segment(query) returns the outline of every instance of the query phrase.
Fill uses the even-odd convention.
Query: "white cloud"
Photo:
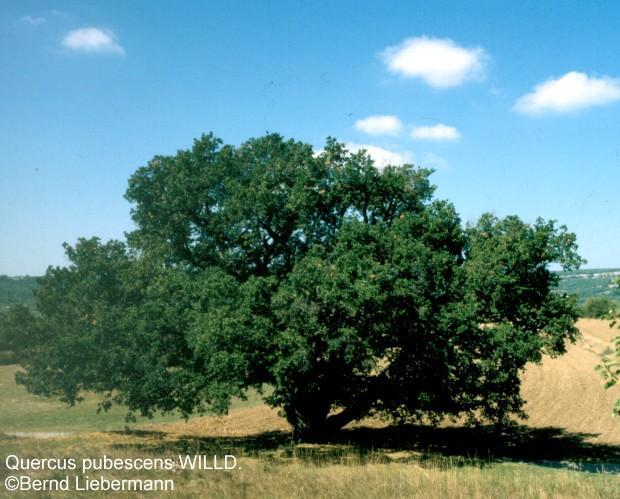
[[[374,135],[397,135],[401,133],[403,125],[399,118],[397,116],[389,115],[375,115],[356,121],[354,126],[358,130],[367,134]]]
[[[117,43],[115,35],[111,31],[93,27],[87,27],[74,30],[67,33],[62,42],[63,46],[68,49],[78,51],[92,53],[112,53],[122,55],[125,53],[123,47]]]
[[[38,26],[46,21],[47,20],[43,17],[37,17],[28,15],[20,18],[21,21],[32,26]]]
[[[414,157],[408,152],[403,152],[399,153],[376,146],[365,144],[361,144],[349,142],[345,144],[346,149],[353,153],[359,152],[361,149],[366,150],[367,154],[372,158],[375,163],[375,166],[380,169],[388,165],[399,166],[405,164],[412,163]]]
[[[429,126],[422,126],[414,127],[410,135],[412,139],[419,140],[448,141],[458,140],[461,136],[458,130],[454,127],[441,124]]]
[[[449,162],[444,158],[432,152],[426,152],[421,163],[423,166],[440,170],[450,170]]]
[[[402,76],[421,79],[430,86],[443,88],[458,86],[467,80],[480,78],[483,74],[484,62],[487,57],[486,53],[481,47],[465,48],[459,46],[449,39],[443,39],[423,37],[405,39],[401,44],[386,48],[382,53],[382,57],[389,70]]]
[[[51,14],[58,17],[67,18],[72,17],[72,14],[66,11],[64,11],[56,9],[52,9],[51,12]]]
[[[556,79],[550,79],[535,86],[532,92],[522,96],[515,103],[513,110],[525,114],[539,114],[547,112],[568,112],[611,103],[620,99],[620,80],[607,77],[598,78],[589,76],[584,73],[572,71]]]

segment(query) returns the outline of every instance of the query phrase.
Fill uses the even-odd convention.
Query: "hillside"
[[[613,337],[620,334],[619,330],[610,328],[607,321],[592,319],[580,319],[577,324],[582,334],[581,338],[575,345],[571,345],[565,355],[555,358],[545,358],[541,365],[529,365],[522,378],[522,395],[527,402],[525,409],[529,416],[527,424],[537,427],[555,426],[563,428],[571,432],[589,434],[593,440],[620,444],[620,421],[611,417],[611,411],[615,400],[620,398],[620,386],[607,390],[602,389],[602,377],[593,369],[600,361],[601,356],[610,353],[610,342]]]
[[[4,275],[0,275],[0,311],[4,310],[14,304],[20,304],[31,305],[33,302],[33,289],[37,287],[37,277],[29,276],[22,276],[12,277]]]
[[[577,294],[579,298],[579,302],[582,303],[588,299],[596,296],[605,296],[620,301],[620,287],[613,281],[620,276],[620,269],[615,268],[613,269],[586,269],[568,272],[559,272],[560,278],[559,291],[570,294]]]

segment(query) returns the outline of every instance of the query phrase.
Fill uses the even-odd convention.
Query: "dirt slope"
[[[620,418],[611,418],[611,409],[616,399],[620,398],[620,387],[603,390],[602,379],[598,373],[594,371],[594,366],[600,362],[600,356],[605,352],[609,353],[610,341],[619,332],[610,328],[607,322],[593,319],[580,319],[577,325],[582,333],[582,338],[575,345],[571,345],[565,355],[555,359],[545,358],[541,365],[529,365],[523,376],[522,394],[527,403],[525,409],[530,416],[526,424],[537,427],[552,426],[561,427],[572,432],[579,432],[597,435],[592,440],[620,443]]]

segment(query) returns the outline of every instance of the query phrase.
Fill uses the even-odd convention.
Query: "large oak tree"
[[[555,262],[565,268],[580,266],[574,235],[553,222],[526,223],[514,216],[499,218],[485,213],[476,224],[464,226],[451,203],[434,199],[428,171],[410,165],[377,167],[365,152],[352,154],[331,138],[317,155],[309,145],[270,134],[233,147],[208,134],[174,156],[156,156],[130,178],[127,195],[137,229],[123,242],[86,239],[66,248],[70,266],[49,268],[37,293],[36,336],[20,354],[26,370],[18,379],[34,393],[59,396],[73,404],[85,389],[107,394],[106,403],[118,402],[144,414],[176,410],[186,415],[206,411],[225,412],[232,397],[241,396],[250,388],[270,387],[265,393],[266,403],[282,409],[298,439],[321,438],[351,421],[375,413],[398,420],[439,420],[453,415],[504,423],[511,414],[522,414],[519,372],[528,361],[540,361],[542,353],[561,354],[577,334],[575,301],[554,291],[558,279],[549,266]]]

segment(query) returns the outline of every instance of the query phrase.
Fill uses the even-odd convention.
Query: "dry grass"
[[[605,391],[602,387],[602,377],[593,369],[600,361],[600,356],[608,351],[611,339],[618,334],[618,330],[611,329],[606,321],[594,319],[580,319],[577,324],[583,336],[575,345],[571,345],[565,355],[557,358],[545,358],[541,365],[529,365],[523,375],[522,394],[527,403],[525,409],[529,416],[526,424],[535,427],[557,426],[572,432],[588,433],[593,435],[592,439],[599,442],[620,443],[620,420],[612,418],[611,410],[616,399],[620,398],[620,386]]]
[[[293,445],[277,437],[270,446],[265,435],[258,448],[251,448],[252,438],[188,439],[164,433],[115,433],[107,432],[42,440],[0,439],[0,454],[14,453],[23,457],[66,456],[75,458],[108,456],[115,458],[173,457],[180,453],[222,454],[231,453],[237,456],[240,468],[229,472],[200,471],[148,472],[107,471],[100,473],[108,478],[174,479],[175,494],[154,493],[154,497],[277,498],[387,498],[397,497],[420,498],[488,498],[492,497],[521,498],[614,498],[620,488],[620,477],[552,469],[519,463],[477,460],[454,456],[424,455],[413,452],[383,452],[377,449],[364,454],[354,447],[345,445]],[[28,474],[38,478],[62,477],[65,472],[38,472]],[[29,494],[11,494],[11,497],[56,497],[64,494]],[[0,462],[0,481],[12,473]],[[122,497],[144,497],[138,493],[125,493]],[[88,497],[104,497],[103,494],[94,493]]]
[[[153,424],[142,425],[148,431],[160,431],[174,435],[187,435],[221,437],[236,437],[260,434],[266,432],[280,431],[285,432],[290,431],[290,427],[284,418],[279,415],[278,410],[270,408],[264,405],[253,407],[241,408],[231,411],[228,415],[219,417],[213,416],[194,418],[186,422],[182,421],[173,423]]]

